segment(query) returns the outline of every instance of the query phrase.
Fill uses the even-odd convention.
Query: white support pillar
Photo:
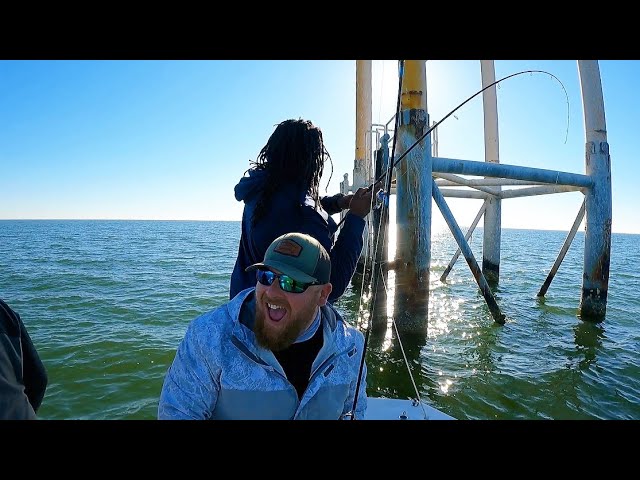
[[[592,178],[594,184],[585,192],[586,218],[582,292],[580,306],[580,317],[585,320],[602,321],[606,312],[610,259],[612,218],[611,164],[607,139],[603,97],[598,60],[578,60],[578,68],[582,94],[586,147],[585,162],[587,175]]]
[[[372,181],[372,148],[371,144],[372,106],[372,60],[356,60],[356,142],[352,189],[352,193],[361,187],[367,187]],[[366,219],[363,250],[357,265],[357,271],[362,272],[364,268],[364,262],[369,254],[369,246],[371,242],[371,214]]]
[[[371,136],[372,112],[372,60],[356,60],[356,138],[355,155],[353,177],[353,186],[354,192],[358,187],[368,186],[372,175],[371,156]]]
[[[487,199],[487,205],[484,217],[483,248],[482,273],[489,282],[498,283],[499,279],[500,254],[501,246],[501,198],[490,195]],[[499,163],[499,150],[497,104],[496,85],[483,92],[485,162]],[[495,82],[495,69],[493,60],[481,60],[481,72],[483,88]],[[495,189],[501,191],[501,186]]]

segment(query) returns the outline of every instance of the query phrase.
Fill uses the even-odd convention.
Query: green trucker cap
[[[266,251],[263,262],[257,263],[247,267],[246,272],[263,268],[269,268],[289,276],[298,282],[324,284],[329,283],[330,279],[331,265],[330,257],[324,247],[314,238],[306,234],[298,233],[287,233],[275,239]]]

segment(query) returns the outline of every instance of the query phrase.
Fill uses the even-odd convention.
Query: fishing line
[[[368,342],[370,334],[372,319],[370,314],[367,324],[362,354],[361,356],[358,376],[353,403],[351,420],[355,419],[355,410],[357,403],[359,390],[361,382]],[[402,86],[404,71],[404,60],[401,60],[399,67],[399,79],[397,101],[394,131],[397,131],[400,114]],[[393,163],[390,161],[387,169],[388,177],[387,186],[390,190],[390,180],[393,167]],[[364,280],[366,277],[366,270],[363,270],[363,283],[361,288],[360,301],[362,305],[362,301],[364,286]],[[395,134],[392,146],[392,152],[395,153],[396,141],[396,136]],[[378,247],[379,229],[376,238],[376,251]],[[367,190],[370,190],[378,182],[374,182]],[[371,203],[375,200],[372,194]],[[372,260],[375,261],[375,253]],[[345,215],[342,220],[346,219]],[[375,291],[373,294],[375,299]],[[378,229],[381,227],[378,224]]]
[[[549,72],[542,70],[527,70],[514,73],[495,81],[481,89],[466,99],[449,112],[441,119],[435,123],[401,155],[398,159],[394,161],[400,109],[402,89],[402,83],[404,71],[404,60],[401,60],[399,70],[399,82],[393,142],[391,160],[388,166],[387,171],[374,180],[372,184],[367,187],[366,191],[372,190],[380,181],[386,177],[386,186],[385,190],[387,198],[390,196],[393,168],[414,148],[436,128],[463,106],[484,91],[510,78],[528,73],[541,73],[546,74],[558,81],[564,90],[567,101],[567,135],[568,137],[569,113],[569,104],[567,91],[562,82],[556,76]],[[356,418],[354,413],[357,403],[358,395],[361,382],[365,359],[371,327],[372,320],[371,315],[367,322],[363,350],[360,363],[358,378],[355,391],[353,405],[350,415],[352,420]],[[382,215],[387,212],[388,205],[383,201],[382,210]],[[364,287],[363,283],[360,296],[360,305],[359,312],[361,309]],[[375,305],[375,298],[376,292],[372,292],[373,297],[372,304]],[[346,214],[337,225],[339,227],[346,218]],[[366,269],[363,273],[363,281],[366,277]],[[375,251],[379,246],[377,241],[376,241]],[[379,239],[379,230],[378,230],[377,240]],[[394,321],[394,325],[397,332],[397,328]]]
[[[393,166],[397,165],[400,161],[428,135],[443,122],[463,106],[478,95],[488,89],[510,78],[527,73],[542,73],[550,76],[559,82],[563,89],[567,100],[567,124],[566,137],[568,137],[569,107],[568,93],[561,80],[550,72],[542,70],[526,70],[511,74],[493,82],[475,93],[466,99],[452,110],[445,115],[444,117],[434,124],[417,140],[394,162],[393,159],[395,156],[395,139],[397,131],[397,120],[398,114],[396,114],[396,129],[394,135],[394,151],[391,157]],[[371,190],[374,186],[386,176],[386,173],[381,175],[370,185],[367,187],[367,191]],[[390,187],[391,181],[387,178],[387,188],[385,189],[386,195],[390,195]],[[346,214],[338,225],[339,226],[346,219]]]

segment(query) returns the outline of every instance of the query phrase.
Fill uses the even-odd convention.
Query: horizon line
[[[215,219],[155,219],[133,218],[122,219],[116,218],[0,218],[0,221],[140,221],[151,222],[155,221],[162,222],[236,222],[240,223],[243,220]],[[506,227],[502,226],[501,229],[510,230],[524,230],[547,231],[568,233],[569,229],[565,230],[561,229],[532,228],[512,227]],[[618,231],[612,231],[612,234],[640,235],[640,232]],[[461,229],[467,230],[469,226],[460,226]],[[482,226],[476,226],[476,230],[484,228]],[[445,228],[437,231],[449,231]],[[584,229],[576,231],[584,233]]]

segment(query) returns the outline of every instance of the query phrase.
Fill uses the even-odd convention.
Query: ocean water
[[[584,234],[577,234],[544,299],[536,296],[561,248],[568,232],[502,229],[500,282],[493,293],[508,322],[502,326],[495,323],[462,255],[443,284],[439,279],[458,247],[450,232],[440,232],[432,236],[431,270],[428,327],[425,335],[398,336],[391,322],[387,331],[367,337],[368,396],[418,398],[457,419],[640,419],[640,235],[613,234],[607,313],[602,323],[585,322],[577,316],[581,289]],[[240,232],[240,222],[132,221],[16,221],[0,220],[0,296],[20,314],[48,371],[49,384],[38,416],[43,419],[155,419],[162,380],[189,322],[198,315],[227,301],[229,277],[235,260]],[[357,280],[336,305],[348,322],[359,324],[362,297]],[[469,242],[476,258],[481,264],[482,235],[479,229]]]

